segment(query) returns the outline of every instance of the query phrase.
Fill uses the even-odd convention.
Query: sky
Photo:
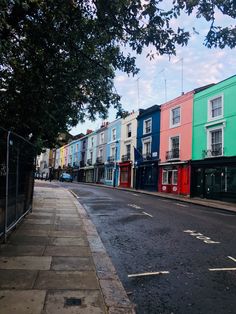
[[[178,47],[176,55],[170,58],[167,56],[156,56],[153,60],[149,60],[146,56],[150,49],[145,49],[141,55],[137,56],[136,65],[140,70],[138,74],[134,77],[121,72],[117,72],[114,82],[115,87],[121,98],[122,107],[129,112],[150,107],[155,104],[160,105],[181,95],[182,91],[187,92],[199,87],[209,84],[219,82],[231,76],[236,74],[236,49],[225,48],[225,49],[208,48],[204,46],[204,38],[209,28],[209,24],[201,19],[197,19],[192,16],[182,16],[181,20],[175,20],[171,23],[173,27],[184,27],[192,33],[191,39],[186,47]],[[87,129],[97,130],[103,122],[98,118],[95,122],[87,121],[83,124],[79,124],[69,132],[72,134],[85,133]],[[217,12],[216,17],[217,24],[222,26],[235,25],[235,20],[225,17]],[[115,120],[116,112],[114,109],[110,109],[107,121],[111,122]],[[198,34],[192,31],[193,26],[197,30]]]

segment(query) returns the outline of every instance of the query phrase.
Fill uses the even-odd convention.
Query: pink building
[[[196,90],[193,90],[162,105],[161,108],[160,142],[159,184],[158,190],[161,192],[190,195],[190,163],[192,151],[192,120],[193,100],[193,96]]]

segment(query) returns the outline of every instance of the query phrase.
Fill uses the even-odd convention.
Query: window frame
[[[223,126],[218,126],[211,128],[210,127],[207,131],[207,149],[208,151],[212,151],[212,133],[216,131],[221,130],[222,134],[222,142],[221,140],[222,150],[221,155],[219,155],[213,156],[212,153],[210,157],[217,157],[224,156],[224,126],[222,125]]]
[[[143,134],[148,134],[152,133],[152,117],[148,118],[143,121]],[[150,130],[148,133],[146,130],[146,124],[149,120],[150,122]]]
[[[224,96],[223,94],[220,94],[216,95],[208,99],[208,121],[214,121],[220,119],[222,119],[224,116]],[[215,116],[217,117],[212,117],[212,102],[217,99],[220,98],[221,98],[222,101],[221,106],[222,104],[221,109],[221,115]]]
[[[132,136],[132,123],[128,123],[126,126],[126,132],[127,138],[131,138]],[[129,128],[130,126],[130,130],[129,132]],[[130,132],[130,137],[129,135]]]
[[[112,141],[115,141],[116,139],[116,128],[112,128],[111,133],[111,137]]]
[[[176,106],[170,109],[170,128],[172,128],[179,127],[181,124],[181,106],[179,105],[177,106]],[[179,109],[179,122],[174,124],[173,123],[173,111],[177,109]]]

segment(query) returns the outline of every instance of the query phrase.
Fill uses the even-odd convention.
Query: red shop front
[[[178,194],[189,196],[190,194],[190,165],[188,164],[173,164],[171,165],[160,165],[159,170],[160,171],[158,188],[159,192]]]
[[[131,186],[131,174],[132,164],[129,160],[129,162],[125,162],[119,163],[120,171],[120,182],[119,186],[122,187],[130,188]]]

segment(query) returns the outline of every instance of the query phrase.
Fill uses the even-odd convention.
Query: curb
[[[81,217],[83,224],[87,237],[92,255],[93,260],[95,267],[97,276],[104,300],[106,311],[107,314],[135,314],[135,306],[131,303],[123,286],[109,257],[98,233],[94,225],[88,215],[85,209],[79,201],[77,196],[72,190],[67,190],[77,199],[74,203]]]

